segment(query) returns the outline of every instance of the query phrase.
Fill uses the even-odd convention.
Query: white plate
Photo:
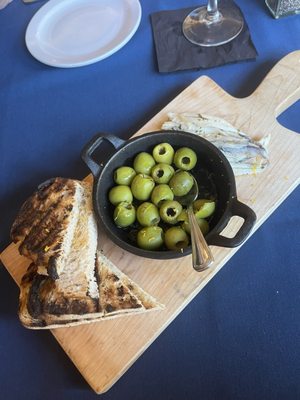
[[[57,67],[77,67],[87,65],[101,60],[115,53],[129,41],[136,31],[139,25],[141,17],[141,7],[138,0],[50,0],[33,16],[26,30],[25,41],[28,49],[33,57],[45,64]]]

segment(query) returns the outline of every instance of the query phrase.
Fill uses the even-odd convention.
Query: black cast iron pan
[[[191,171],[198,183],[201,197],[211,196],[216,198],[216,209],[212,218],[209,222],[210,230],[206,237],[207,244],[230,248],[238,246],[247,238],[256,220],[256,216],[253,210],[237,199],[235,180],[231,166],[225,156],[216,147],[206,140],[196,135],[184,132],[164,131],[159,131],[142,135],[126,141],[112,135],[100,133],[94,136],[84,148],[81,155],[94,176],[93,199],[94,208],[99,224],[114,243],[132,253],[144,257],[158,259],[168,259],[181,257],[191,253],[191,245],[182,252],[171,251],[166,249],[158,251],[151,251],[138,248],[128,230],[116,227],[113,221],[113,207],[108,200],[108,193],[110,189],[114,185],[113,174],[116,168],[126,165],[132,165],[134,157],[140,152],[145,151],[151,153],[154,145],[164,142],[168,142],[176,149],[185,146],[191,147],[197,154],[198,159],[197,166]],[[221,231],[225,228],[232,216],[238,216],[243,218],[244,222],[234,237],[230,238],[221,235]],[[114,149],[112,155],[100,164],[93,158],[93,154],[102,146],[104,142],[110,143]]]

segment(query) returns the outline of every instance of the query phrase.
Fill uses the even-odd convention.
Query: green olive
[[[189,172],[185,171],[180,171],[179,169],[171,179],[169,183],[169,185],[175,196],[183,196],[187,194],[191,189],[193,186],[194,182],[193,177]]]
[[[132,168],[127,166],[123,166],[116,169],[114,173],[114,179],[115,183],[121,185],[125,185],[129,186],[131,183],[133,179],[136,174],[135,170]]]
[[[178,218],[178,222],[182,222],[181,226],[190,236],[191,231],[188,217],[187,212],[186,210],[183,210],[181,214],[180,214]],[[204,236],[209,232],[209,225],[207,221],[205,219],[199,218],[196,217],[197,222]]]
[[[201,199],[197,199],[193,204],[193,206],[194,212],[197,218],[206,218],[210,216],[214,213],[215,209],[215,202],[211,200]]]
[[[173,164],[171,163],[173,162],[174,150],[173,148],[170,144],[166,143],[162,143],[155,146],[152,153],[153,157],[157,163]]]
[[[186,209],[182,209],[182,210],[178,217],[177,216],[177,221],[180,222],[184,222],[188,221],[187,209],[186,211]]]
[[[183,230],[189,234],[191,233],[190,230],[189,218],[188,217],[187,210],[185,209],[184,208],[180,214],[177,219],[180,224],[181,222],[181,226]]]
[[[174,168],[170,165],[161,163],[154,166],[151,171],[151,175],[155,182],[161,184],[167,184],[171,178],[174,174]]]
[[[148,250],[156,250],[162,246],[164,242],[163,237],[163,231],[161,227],[157,226],[148,226],[150,227],[145,227],[140,230],[137,235],[137,243],[140,248]]]
[[[159,223],[160,219],[159,212],[156,206],[153,204],[149,202],[143,202],[137,209],[137,219],[139,223],[143,226],[151,226],[156,225]]]
[[[124,201],[131,203],[133,199],[133,196],[131,191],[129,187],[124,185],[120,185],[118,186],[114,186],[109,192],[109,201],[114,205],[116,205]]]
[[[155,165],[155,161],[152,156],[148,153],[144,152],[141,152],[136,156],[134,160],[133,165],[134,170],[138,173],[149,175],[153,166]]]
[[[151,196],[151,201],[158,207],[160,207],[163,201],[169,200],[173,200],[174,196],[173,192],[172,191],[168,185],[164,184],[159,184],[161,185],[157,185],[153,190]]]
[[[209,231],[210,227],[209,229],[209,223],[204,219],[200,218],[196,218],[197,220],[197,222],[204,236],[206,236]]]
[[[134,223],[136,217],[136,213],[135,208],[131,203],[125,202],[120,202],[115,208],[113,216],[114,221],[117,226],[120,227],[124,228],[129,226]]]
[[[180,251],[187,247],[189,244],[189,240],[188,236],[185,231],[181,228],[177,226],[176,227],[172,227],[168,229],[165,233],[165,237],[164,239],[166,247],[170,250],[176,250]]]
[[[155,184],[154,180],[150,176],[142,174],[137,174],[134,178],[131,184],[131,190],[134,197],[138,200],[144,201],[149,199],[152,191],[155,185]]]
[[[163,202],[160,208],[160,216],[163,221],[173,225],[177,223],[177,218],[180,214],[182,210],[182,206],[179,202],[172,200],[174,201],[167,201]]]
[[[177,168],[188,171],[195,167],[195,166],[197,162],[197,156],[195,152],[191,149],[187,147],[184,147],[177,150],[174,156],[174,164],[175,164]]]

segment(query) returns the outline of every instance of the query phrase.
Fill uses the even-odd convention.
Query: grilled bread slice
[[[14,240],[21,242],[20,251],[33,261],[22,280],[20,289],[19,316],[22,323],[25,327],[35,329],[45,329],[77,325],[115,317],[119,315],[143,312],[153,309],[161,309],[162,305],[144,291],[124,274],[103,255],[97,251],[97,240],[98,236],[97,227],[92,205],[92,184],[60,178],[56,178],[39,188],[37,192],[24,204],[12,228],[12,236]],[[44,233],[46,228],[50,238]],[[76,214],[72,213],[76,208]]]
[[[65,261],[68,257],[70,251],[75,229],[79,216],[80,206],[82,202],[84,194],[84,189],[79,181],[62,178],[56,178],[46,182],[38,187],[37,191],[23,204],[11,230],[11,237],[14,242],[20,242],[19,248],[19,252],[33,261],[35,265],[39,266],[39,272],[48,275],[53,279],[57,279],[65,267]]]
[[[57,297],[57,285],[61,278],[53,282],[49,277],[42,276],[37,273],[37,268],[32,264],[23,278],[21,285],[19,314],[21,322],[25,327],[33,329],[52,329],[62,327],[72,326],[105,320],[124,315],[140,313],[152,310],[164,309],[163,305],[158,302],[123,273],[109,260],[98,251],[94,265],[97,284],[99,295],[97,299],[92,297],[87,293],[85,299],[81,296],[68,292],[62,297],[61,291]],[[59,307],[53,306],[56,299],[59,303]],[[52,298],[49,302],[49,296]]]
[[[92,184],[82,182],[80,184],[83,192],[79,206],[78,217],[77,222],[71,244],[71,250],[65,260],[65,265],[60,275],[59,279],[54,280],[50,277],[40,274],[40,267],[31,264],[22,281],[20,297],[20,318],[24,325],[30,320],[44,313],[48,313],[56,315],[64,315],[66,311],[70,314],[87,314],[97,312],[97,305],[99,294],[95,273],[95,262],[97,246],[97,226],[93,211],[92,202]],[[40,323],[39,321],[30,322],[35,325]],[[27,308],[31,317],[27,314]]]

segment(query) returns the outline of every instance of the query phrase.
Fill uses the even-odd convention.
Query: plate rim
[[[43,56],[43,52],[39,53],[34,50],[37,48],[30,43],[34,36],[35,43],[38,42],[36,35],[36,29],[34,29],[34,25],[43,20],[47,15],[46,11],[50,10],[65,0],[49,0],[49,1],[37,10],[37,11],[32,17],[27,26],[25,34],[25,43],[28,51],[35,59],[44,64],[49,66],[61,68],[72,68],[90,65],[109,57],[127,44],[136,32],[140,24],[142,15],[142,8],[139,0],[126,0],[131,7],[136,7],[137,17],[133,24],[129,33],[117,45],[113,46],[110,50],[95,57],[87,57],[86,60],[76,62],[53,62],[48,58]],[[72,3],[80,1],[84,4],[86,0],[68,0],[69,7],[72,7]]]

